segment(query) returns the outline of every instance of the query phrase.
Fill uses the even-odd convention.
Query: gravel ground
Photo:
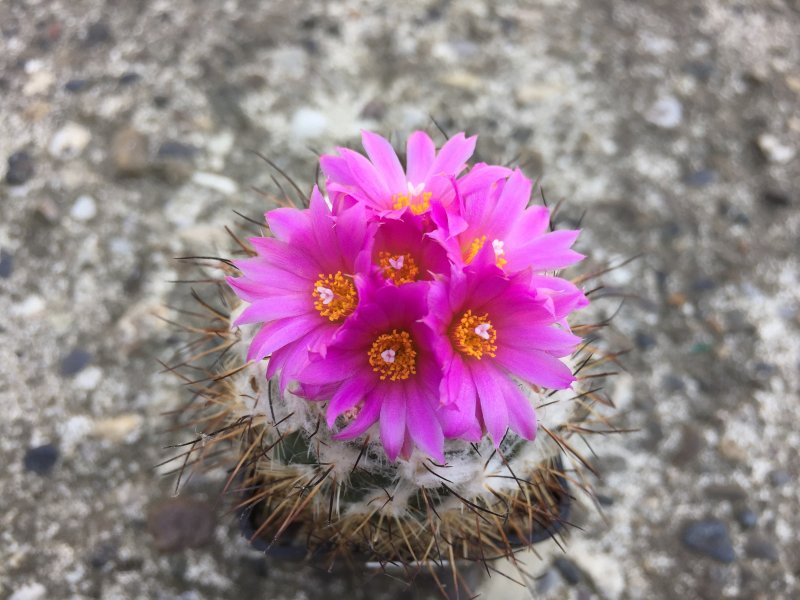
[[[643,255],[606,278],[609,307],[627,296],[612,333],[634,349],[610,392],[634,433],[595,441],[602,513],[587,510],[565,556],[548,548],[529,562],[534,593],[553,598],[790,598],[800,596],[798,483],[800,360],[800,195],[800,4],[795,0],[619,1],[607,0],[331,2],[8,0],[0,4],[0,400],[5,415],[0,434],[0,596],[21,600],[49,598],[391,597],[390,585],[328,578],[307,568],[270,565],[246,546],[212,492],[219,480],[199,477],[174,501],[174,481],[159,464],[176,438],[163,414],[177,405],[182,393],[155,362],[176,342],[169,327],[155,317],[188,292],[171,282],[186,273],[172,257],[228,250],[223,225],[270,208],[252,186],[277,192],[267,167],[249,151],[260,150],[301,181],[314,178],[313,152],[354,141],[361,126],[402,136],[435,118],[445,130],[478,133],[480,156],[525,161],[530,176],[542,175],[549,198],[568,200],[565,214],[574,219],[586,210],[581,246],[599,263]]]

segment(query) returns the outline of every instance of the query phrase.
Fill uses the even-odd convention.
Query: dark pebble
[[[158,108],[165,108],[169,103],[169,97],[164,95],[157,95],[153,97],[153,104]]]
[[[731,542],[726,524],[718,519],[705,519],[687,523],[681,533],[681,541],[685,547],[695,552],[706,556],[722,563],[733,563],[736,558],[735,552]]]
[[[268,578],[268,566],[266,558],[262,555],[257,556],[246,556],[241,558],[244,564],[245,568],[259,578]]]
[[[637,346],[640,350],[647,350],[651,349],[656,346],[656,341],[654,337],[648,333],[640,331],[635,333],[635,342]]]
[[[73,79],[66,82],[64,88],[67,92],[74,93],[79,93],[85,91],[91,87],[91,81],[84,79]]]
[[[119,81],[120,85],[129,85],[137,82],[142,78],[139,74],[135,72],[129,71],[120,76]]]
[[[713,183],[716,179],[716,172],[709,169],[705,169],[703,170],[695,171],[688,174],[684,177],[684,183],[689,186],[694,187],[704,187]]]
[[[184,549],[200,547],[211,540],[215,525],[215,517],[210,505],[205,502],[182,497],[178,497],[165,500],[159,503],[150,510],[147,521],[148,529],[153,538],[155,547],[160,551],[167,552],[176,552]]]
[[[699,81],[705,83],[709,81],[715,69],[714,65],[711,63],[699,61],[693,61],[684,65],[683,70],[690,75],[694,77]]]
[[[109,26],[105,23],[101,21],[91,24],[86,32],[85,45],[89,47],[110,42],[113,37]]]
[[[708,498],[716,500],[741,501],[747,499],[747,492],[743,487],[735,483],[729,484],[710,484],[704,488],[704,493]]]
[[[117,555],[117,546],[109,542],[104,542],[95,547],[89,556],[88,563],[94,569],[102,569],[111,562],[114,561]]]
[[[382,119],[386,112],[386,103],[379,99],[373,99],[367,103],[361,111],[360,116],[367,119],[379,120]]]
[[[680,440],[676,449],[670,458],[670,462],[675,466],[682,467],[687,465],[692,462],[695,458],[705,447],[705,440],[702,434],[697,428],[692,425],[684,424],[682,428]]]
[[[181,159],[188,160],[193,158],[198,150],[192,146],[175,141],[169,140],[161,144],[157,153],[158,158],[167,159]]]
[[[602,506],[606,507],[614,505],[614,498],[608,495],[602,494],[596,494],[596,498],[598,503]]]
[[[13,257],[10,253],[3,249],[4,250],[0,250],[0,279],[6,279],[10,277],[13,272]]]
[[[554,569],[550,568],[536,580],[536,592],[540,595],[544,596],[545,595],[556,587],[559,581],[559,577],[557,571]]]
[[[776,487],[780,487],[790,482],[791,478],[790,474],[786,470],[782,469],[777,469],[770,472],[768,476],[771,484]]]
[[[27,471],[42,475],[50,473],[58,460],[59,452],[57,448],[51,444],[46,444],[38,447],[28,449],[24,458],[24,466]]]
[[[764,537],[759,535],[751,535],[745,546],[745,552],[749,558],[763,559],[774,562],[778,561],[779,557],[777,548],[773,543]]]
[[[60,366],[60,372],[62,376],[71,376],[76,374],[85,368],[92,361],[92,355],[86,351],[81,349],[74,349],[62,359]]]
[[[582,580],[582,572],[574,562],[565,557],[559,557],[554,560],[554,565],[568,584],[575,585]]]
[[[34,172],[34,163],[32,158],[26,151],[18,151],[9,156],[7,161],[8,167],[5,178],[7,184],[12,185],[21,185],[27,182],[32,176]]]
[[[679,377],[673,374],[669,374],[664,376],[661,382],[662,387],[668,392],[671,393],[681,392],[685,390],[685,384],[683,380]]]
[[[763,201],[770,206],[778,208],[783,208],[787,207],[792,203],[788,195],[780,191],[774,190],[768,190],[763,195]]]
[[[743,508],[736,512],[736,518],[739,523],[743,528],[750,529],[756,526],[758,521],[758,515],[752,509],[748,508]]]
[[[708,277],[698,277],[692,282],[691,287],[693,291],[697,292],[701,292],[713,290],[716,286],[716,282],[712,279]]]

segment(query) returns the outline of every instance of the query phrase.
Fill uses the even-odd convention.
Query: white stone
[[[225,130],[214,136],[209,138],[207,146],[209,152],[212,154],[223,157],[228,155],[233,147],[235,142],[235,136],[231,131]]]
[[[53,74],[47,71],[38,71],[31,74],[23,87],[23,94],[26,96],[31,96],[45,94],[49,91],[55,81]]]
[[[78,124],[70,122],[57,131],[52,137],[48,148],[51,155],[55,158],[66,160],[79,156],[88,144],[91,139],[91,134],[89,130]]]
[[[758,137],[758,143],[759,147],[770,162],[778,164],[785,164],[791,161],[795,156],[796,152],[794,148],[783,143],[775,136],[771,134],[763,134]]]
[[[133,413],[128,413],[105,419],[101,419],[96,422],[93,430],[93,434],[98,437],[117,443],[124,441],[133,433],[140,429],[143,423],[143,416]]]
[[[291,130],[292,136],[298,139],[306,139],[319,137],[324,134],[328,127],[328,118],[322,113],[313,109],[304,107],[296,111],[293,116],[291,122]]]
[[[81,195],[73,205],[70,211],[70,216],[75,220],[84,222],[89,221],[95,217],[97,213],[96,201],[90,195]]]
[[[46,305],[41,296],[35,295],[31,295],[18,304],[12,305],[11,312],[13,316],[22,317],[31,317],[43,311]]]
[[[9,598],[9,600],[39,600],[45,597],[47,592],[46,588],[40,583],[35,582],[33,583],[26,584],[16,590]]]
[[[192,177],[191,181],[196,184],[219,192],[225,195],[233,195],[239,190],[237,183],[231,179],[224,176],[206,172],[195,172]]]
[[[670,95],[658,99],[648,110],[645,115],[645,119],[649,122],[659,127],[667,129],[672,129],[678,126],[682,122],[683,114],[683,107],[680,101],[675,97]]]
[[[94,390],[102,379],[102,370],[96,366],[90,366],[79,373],[74,379],[74,384],[76,388],[86,391]]]

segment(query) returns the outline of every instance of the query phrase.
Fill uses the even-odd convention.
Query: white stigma
[[[492,326],[488,323],[482,323],[476,326],[474,330],[475,334],[485,340],[491,339],[490,338],[489,330]]]
[[[316,290],[320,296],[323,304],[326,305],[330,304],[334,298],[334,293],[331,289],[320,286],[317,286]]]
[[[395,258],[389,258],[389,263],[394,269],[399,270],[403,268],[404,264],[404,255],[401,255]]]
[[[502,240],[496,239],[492,243],[493,248],[496,256],[502,256],[504,253],[504,243]]]
[[[381,353],[381,357],[385,363],[392,364],[395,360],[396,354],[395,350],[391,349],[387,349]]]
[[[409,193],[411,197],[416,197],[422,194],[425,186],[424,182],[417,184],[416,186],[409,181],[407,184]]]

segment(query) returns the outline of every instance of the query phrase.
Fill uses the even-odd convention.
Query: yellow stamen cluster
[[[351,277],[344,276],[340,270],[335,273],[327,275],[319,274],[319,280],[315,283],[312,295],[315,299],[314,308],[323,316],[334,322],[343,320],[355,310],[358,300],[357,292]]]
[[[456,348],[462,353],[480,360],[484,354],[494,358],[497,349],[496,340],[496,331],[488,319],[488,313],[478,316],[473,314],[471,310],[467,310],[463,314],[451,333],[451,338]]]
[[[419,270],[414,260],[410,254],[403,254],[397,255],[383,251],[378,254],[378,265],[381,267],[384,277],[392,281],[397,285],[416,281],[418,276]]]
[[[369,362],[375,372],[379,374],[381,380],[388,379],[392,381],[405,380],[416,373],[416,353],[411,335],[406,331],[399,331],[395,329],[390,333],[383,334],[377,337],[368,352]]]
[[[465,257],[465,263],[468,264],[472,262],[482,248],[488,238],[484,235],[479,237],[474,238]],[[508,262],[503,256],[498,254],[496,250],[495,254],[496,260],[496,265],[501,268]]]
[[[406,194],[400,194],[392,196],[393,206],[394,209],[401,209],[406,207],[410,207],[411,212],[416,215],[426,212],[430,207],[430,200],[432,196],[432,192],[424,192],[421,194],[416,196],[410,193]]]

